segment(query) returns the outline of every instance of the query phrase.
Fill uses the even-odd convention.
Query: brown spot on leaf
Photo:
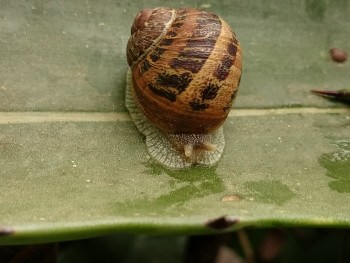
[[[221,201],[225,202],[238,201],[242,199],[238,196],[236,195],[235,195],[227,195],[229,196],[225,196],[221,198]]]
[[[6,236],[11,235],[15,233],[15,230],[13,228],[7,227],[0,227],[0,237],[2,236]]]
[[[330,53],[333,60],[333,61],[340,62],[344,62],[347,58],[347,52],[341,49],[337,48],[332,48],[331,50],[330,48]]]
[[[222,217],[211,219],[206,222],[205,225],[210,228],[217,230],[222,230],[227,228],[239,222],[239,220],[238,219],[227,216],[222,216]]]

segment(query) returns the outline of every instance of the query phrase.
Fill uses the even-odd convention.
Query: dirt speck
[[[225,202],[238,201],[242,199],[238,196],[236,195],[235,195],[227,195],[229,196],[225,196],[221,198],[221,201]]]
[[[330,54],[333,60],[334,61],[342,63],[342,62],[346,61],[347,57],[347,52],[344,50],[337,48],[331,48],[330,50]]]
[[[239,221],[237,218],[235,218],[228,216],[222,216],[217,218],[211,219],[210,219],[204,224],[208,227],[217,230],[222,230],[227,228],[235,224]]]

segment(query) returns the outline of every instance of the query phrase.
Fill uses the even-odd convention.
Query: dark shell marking
[[[164,73],[159,74],[156,80],[156,83],[160,86],[165,87],[163,88],[169,87],[173,88],[177,90],[179,94],[184,91],[192,80],[191,75],[187,72],[180,75],[172,74],[171,75],[166,73],[167,72],[162,72]]]
[[[217,93],[220,88],[219,86],[211,83],[209,85],[202,90],[202,95],[201,97],[203,101],[206,100],[214,100],[217,95]]]
[[[226,79],[228,77],[229,73],[229,71],[232,65],[233,65],[234,59],[229,56],[224,56],[222,60],[220,65],[216,71],[214,75],[217,78],[221,81]]]
[[[150,84],[149,85],[150,89],[153,93],[157,95],[165,98],[171,102],[173,102],[176,100],[176,96],[182,92],[186,89],[188,85],[192,80],[189,73],[184,73],[179,76],[180,75],[172,74],[167,74],[166,72],[162,72],[164,73],[159,74],[156,80],[156,85]]]
[[[208,104],[202,103],[201,102],[197,100],[194,100],[189,103],[189,104],[192,109],[192,110],[197,111],[202,111],[208,108],[209,106]]]
[[[174,69],[178,69],[180,68],[191,71],[193,73],[198,73],[205,63],[214,48],[217,39],[221,31],[221,23],[220,19],[216,15],[209,13],[201,13],[196,22],[197,24],[190,39],[186,43],[186,45],[183,50],[179,53],[178,57],[175,57],[170,63],[170,67]]]
[[[159,60],[161,56],[165,51],[165,49],[157,47],[156,47],[154,51],[150,56],[150,57],[153,63],[154,62],[155,62]]]

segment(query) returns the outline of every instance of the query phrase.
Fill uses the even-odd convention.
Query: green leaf
[[[3,1],[0,13],[0,73],[0,244],[26,244],[42,242],[70,240],[123,232],[142,234],[211,234],[235,230],[243,227],[294,226],[350,227],[350,165],[349,161],[350,127],[350,109],[343,104],[321,98],[310,93],[311,89],[348,89],[350,64],[345,62],[340,66],[331,60],[328,51],[331,46],[339,46],[350,51],[350,30],[349,8],[343,0],[330,3],[323,1],[316,9],[317,1],[303,1],[297,4],[286,1],[273,1],[261,3],[254,1],[199,1],[194,7],[203,7],[218,14],[232,26],[241,42],[243,50],[243,76],[237,101],[224,126],[226,146],[218,165],[210,168],[198,167],[183,171],[165,169],[148,157],[143,136],[138,132],[125,109],[124,100],[125,75],[127,68],[125,49],[133,17],[144,7],[141,3],[104,1],[80,2]],[[193,2],[185,1],[183,6],[193,6]],[[152,1],[148,7],[158,6],[158,2]]]

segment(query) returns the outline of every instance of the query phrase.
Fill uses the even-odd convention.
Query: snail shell
[[[126,105],[136,126],[146,137],[146,146],[151,156],[164,165],[170,168],[187,168],[194,164],[209,166],[216,164],[222,153],[225,144],[222,126],[231,108],[237,94],[241,73],[242,58],[240,45],[235,35],[228,25],[218,16],[209,12],[186,8],[176,9],[162,7],[153,9],[144,9],[136,16],[131,29],[131,36],[127,45],[127,59],[130,67],[127,77]]]

